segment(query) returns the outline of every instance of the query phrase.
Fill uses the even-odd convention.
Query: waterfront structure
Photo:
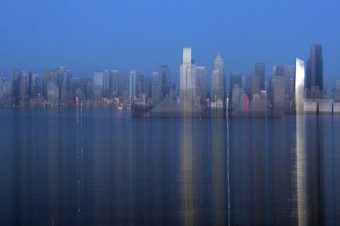
[[[214,108],[222,108],[224,107],[225,93],[225,86],[224,65],[224,61],[221,55],[218,53],[215,58],[214,61],[214,67],[212,72],[211,81],[211,91],[210,95],[211,107]]]
[[[182,101],[189,102],[193,102],[196,97],[196,87],[197,89],[196,82],[196,65],[195,65],[191,55],[191,48],[183,48],[183,63],[180,67],[180,97]]]
[[[304,61],[301,61],[303,60],[297,58],[296,60],[295,73],[295,98],[296,114],[302,114],[304,111],[303,106],[304,108],[304,98],[305,84],[304,86],[305,78],[305,70]]]
[[[305,83],[306,93],[306,98],[309,99],[317,99],[322,98],[323,90],[323,65],[322,46],[319,44],[312,44],[311,46],[311,50],[310,57],[307,62],[306,75]]]

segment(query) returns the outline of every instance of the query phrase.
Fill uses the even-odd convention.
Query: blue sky
[[[44,69],[55,68],[62,65],[71,70],[74,76],[91,76],[95,70],[115,69],[125,73],[133,69],[142,74],[148,75],[157,70],[162,63],[170,66],[173,77],[177,79],[182,58],[182,47],[191,47],[193,56],[197,65],[207,66],[209,78],[213,59],[218,51],[225,58],[225,73],[228,80],[230,72],[240,72],[244,74],[250,74],[256,62],[264,62],[266,66],[266,77],[267,79],[272,66],[279,64],[294,64],[297,56],[307,61],[312,43],[319,43],[323,45],[324,68],[324,76],[333,81],[340,78],[340,43],[340,4],[335,1],[324,1],[262,0],[258,1],[248,0],[212,0],[208,1],[198,0],[147,0],[143,1],[131,0],[120,1],[116,0],[6,0],[0,2],[0,73],[10,79],[14,68],[35,72],[41,75]]]

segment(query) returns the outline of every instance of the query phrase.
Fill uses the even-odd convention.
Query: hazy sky
[[[0,5],[0,74],[10,78],[14,68],[35,72],[41,75],[44,69],[55,68],[62,65],[71,70],[74,76],[91,76],[95,70],[116,69],[125,73],[133,69],[142,74],[149,75],[163,64],[169,65],[173,76],[177,79],[182,58],[182,47],[191,47],[193,56],[197,65],[206,66],[210,77],[213,59],[218,51],[225,58],[225,72],[228,80],[230,72],[240,72],[247,74],[254,70],[254,62],[264,62],[266,66],[266,77],[267,79],[272,66],[278,64],[295,64],[295,58],[299,57],[306,61],[309,56],[311,43],[322,43],[324,62],[324,77],[329,77],[331,81],[340,78],[340,5],[339,1],[293,0],[208,0],[146,0],[142,1],[132,0],[1,0]]]

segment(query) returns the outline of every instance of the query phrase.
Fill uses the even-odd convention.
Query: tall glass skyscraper
[[[255,75],[258,79],[259,83],[259,93],[261,90],[265,90],[265,64],[263,63],[256,63],[255,66]]]
[[[224,65],[224,61],[221,55],[218,53],[214,59],[214,67],[212,72],[211,81],[211,88],[210,101],[212,102],[211,107],[221,108],[224,106],[225,92],[225,86]]]
[[[196,89],[197,88],[196,81],[196,67],[194,63],[192,61],[191,52],[191,48],[183,48],[183,63],[180,67],[180,96],[182,100],[192,101],[196,96]]]
[[[296,60],[296,64],[295,81],[295,97],[296,113],[298,114],[302,114],[304,111],[303,107],[304,103],[304,86],[305,74],[304,61],[301,60],[297,58]]]
[[[309,59],[307,62],[307,66],[305,83],[306,93],[306,98],[311,99],[317,99],[322,98],[323,82],[323,65],[322,46],[319,44],[312,44],[311,47],[311,54]]]
[[[162,98],[163,98],[170,95],[171,81],[170,69],[169,68],[167,65],[161,65],[159,69],[159,74],[161,81]]]

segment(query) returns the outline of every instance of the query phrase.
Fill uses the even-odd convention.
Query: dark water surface
[[[283,119],[164,119],[130,118],[128,112],[101,110],[78,111],[74,110],[27,110],[1,109],[0,114],[0,225],[254,225],[340,225],[340,116],[287,116]]]

